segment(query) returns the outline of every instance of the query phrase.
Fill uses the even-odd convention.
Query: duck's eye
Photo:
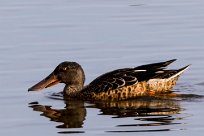
[[[63,70],[66,71],[67,69],[67,67],[63,67]]]
[[[67,67],[63,67],[59,70],[62,71],[66,71],[67,69]]]

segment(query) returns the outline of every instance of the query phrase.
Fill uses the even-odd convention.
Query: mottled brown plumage
[[[85,76],[82,67],[78,63],[74,62],[64,62],[58,65],[54,71],[46,78],[40,82],[29,89],[29,91],[40,90],[49,87],[58,83],[65,83],[66,85],[63,92],[65,97],[74,97],[86,100],[123,100],[131,98],[135,98],[139,96],[151,96],[167,94],[171,93],[172,88],[175,86],[176,82],[181,74],[189,67],[189,65],[183,68],[176,70],[165,70],[166,66],[175,61],[175,59],[163,62],[144,65],[133,68],[128,68],[118,69],[104,74],[100,76],[94,80],[88,85],[84,87]]]

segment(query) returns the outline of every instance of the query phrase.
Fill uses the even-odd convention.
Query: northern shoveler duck
[[[128,68],[118,69],[104,74],[98,77],[94,80],[88,85],[84,86],[85,79],[85,75],[83,69],[78,63],[74,62],[69,62],[67,61],[60,63],[50,75],[35,85],[28,89],[28,91],[32,91],[41,90],[50,87],[59,83],[64,83],[65,85],[63,92],[64,96],[74,98],[72,97],[87,100],[123,100],[140,96],[155,96],[163,94],[168,94],[172,93],[172,89],[175,85],[179,77],[189,66],[188,65],[180,69],[174,70],[166,70],[165,68],[177,59],[173,59],[168,61],[162,62],[143,65],[136,67],[132,68]]]

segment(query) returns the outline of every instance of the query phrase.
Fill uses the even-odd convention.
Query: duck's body
[[[176,70],[164,70],[167,66],[175,60],[171,60],[164,62],[156,63],[144,65],[133,68],[127,68],[115,70],[107,73],[100,76],[94,80],[88,85],[84,86],[85,77],[84,72],[82,68],[78,63],[74,62],[64,62],[58,65],[54,71],[46,78],[40,82],[29,89],[29,91],[40,90],[51,86],[57,83],[61,82],[66,84],[63,92],[66,97],[74,97],[87,100],[123,100],[140,96],[152,96],[171,93],[172,88],[174,87],[178,78],[189,66],[189,65],[183,68]]]

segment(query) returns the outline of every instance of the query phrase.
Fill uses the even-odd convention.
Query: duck
[[[131,99],[135,99],[138,97],[148,96],[146,97],[153,96],[169,95],[175,96],[172,90],[181,74],[188,69],[190,65],[188,65],[179,69],[172,69],[168,70],[166,69],[169,64],[173,63],[177,59],[172,59],[170,60],[156,63],[152,63],[139,66],[131,68],[123,68],[114,70],[101,75],[95,79],[87,85],[84,85],[85,81],[85,73],[81,65],[76,62],[65,61],[59,64],[50,75],[28,89],[28,91],[37,91],[45,89],[55,85],[59,83],[64,83],[65,85],[62,93],[64,97],[69,98],[88,100],[94,100],[113,101],[117,101]]]

